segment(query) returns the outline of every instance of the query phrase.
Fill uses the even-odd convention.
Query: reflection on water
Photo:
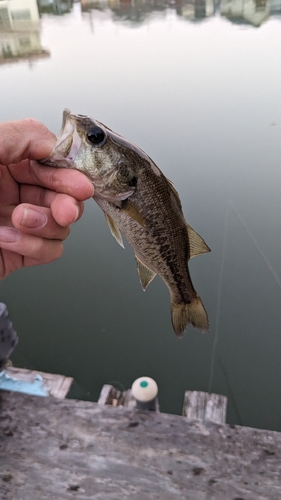
[[[258,27],[270,16],[271,10],[271,6],[275,7],[273,1],[271,4],[269,0],[235,0],[231,1],[227,0],[222,0],[221,5],[220,11],[222,15],[228,18],[233,22],[248,23]]]
[[[0,0],[0,65],[11,63],[20,62],[24,60],[33,61],[43,58],[49,57],[50,53],[42,48],[40,36],[40,21],[38,8],[36,0]]]
[[[133,24],[140,24],[146,22],[152,14],[164,12],[168,9],[174,9],[178,16],[190,21],[197,21],[214,15],[218,13],[235,23],[248,23],[257,27],[266,21],[271,15],[279,15],[281,11],[281,0],[221,0],[221,2],[214,2],[214,0],[191,0],[187,2],[183,0],[130,0],[126,1],[116,0],[80,0],[82,12],[89,12],[92,17],[97,10],[113,14],[112,20],[125,22]],[[50,56],[50,53],[42,48],[40,36],[40,15],[46,14],[61,15],[71,12],[73,5],[73,0],[38,0],[38,6],[36,0],[0,0],[0,64],[20,62],[24,60],[33,61]]]
[[[151,14],[156,13],[163,12],[169,9],[174,9],[177,15],[190,21],[197,21],[214,15],[218,13],[226,17],[231,21],[237,23],[249,23],[256,27],[260,26],[270,15],[280,14],[281,10],[281,0],[223,0],[216,2],[213,0],[191,0],[187,1],[181,0],[130,0],[126,1],[118,0],[81,0],[82,11],[89,11],[93,9],[104,10],[108,9],[114,13],[115,20],[122,20],[138,24],[146,21]]]
[[[128,22],[139,24],[146,21],[152,14],[164,12],[168,9],[174,9],[179,16],[190,20],[202,19],[214,14],[215,8],[213,0],[196,0],[187,2],[180,0],[175,0],[170,2],[166,0],[158,0],[152,1],[139,0],[133,1],[108,0],[108,7],[114,14],[115,20],[119,20],[130,21]],[[85,11],[87,5],[84,0],[83,9]]]
[[[38,0],[39,9],[41,14],[45,13],[49,14],[60,15],[66,14],[70,12],[73,6],[73,0]]]
[[[113,21],[124,21],[134,24],[144,23],[152,14],[164,12],[168,9],[175,9],[177,15],[190,21],[201,20],[219,13],[234,23],[249,23],[254,26],[258,27],[272,15],[277,15],[281,13],[281,0],[223,0],[219,3],[215,3],[214,0],[195,0],[186,2],[182,0],[130,0],[126,1],[114,0],[81,0],[81,12],[90,12],[93,17],[95,10],[105,11],[113,13]],[[39,59],[49,57],[50,53],[42,48],[40,36],[40,15],[45,14],[62,15],[71,12],[73,5],[73,0],[38,0],[38,7],[36,0],[0,0],[0,64],[5,64],[19,62],[26,60],[31,62]]]

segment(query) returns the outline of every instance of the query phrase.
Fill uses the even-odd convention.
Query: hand
[[[0,279],[4,278],[17,269],[51,262],[61,256],[63,249],[62,241],[67,237],[70,231],[70,224],[79,219],[83,212],[83,201],[93,196],[93,187],[86,176],[75,170],[53,168],[41,165],[34,160],[42,159],[50,154],[56,142],[56,137],[41,123],[33,119],[26,119],[19,121],[0,123]]]

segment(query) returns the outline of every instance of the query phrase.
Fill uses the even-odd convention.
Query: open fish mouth
[[[70,141],[70,139],[72,144],[72,136],[74,132],[75,128],[75,123],[69,119],[71,112],[69,109],[64,109],[63,114],[63,119],[61,128],[55,147],[55,149],[60,149],[58,148],[64,149],[65,147],[68,148],[71,146]]]
[[[63,117],[61,129],[57,139],[56,145],[49,156],[43,160],[40,160],[44,163],[51,164],[56,164],[59,162],[60,166],[68,168],[75,168],[74,162],[82,143],[82,141],[76,129],[75,115],[73,115],[69,109],[64,109],[63,113]]]

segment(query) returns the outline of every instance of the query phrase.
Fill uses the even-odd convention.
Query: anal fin
[[[156,273],[149,268],[138,259],[138,257],[136,257],[137,267],[141,283],[143,289],[145,292],[145,290],[149,284],[154,278],[156,275]]]

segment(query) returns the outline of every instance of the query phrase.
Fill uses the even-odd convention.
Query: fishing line
[[[263,252],[256,239],[248,227],[244,219],[235,206],[232,201],[228,201],[228,203],[225,215],[224,226],[224,234],[222,248],[222,258],[219,273],[217,299],[217,307],[215,327],[215,334],[212,348],[208,391],[210,394],[212,387],[214,378],[215,362],[216,350],[219,338],[219,328],[221,304],[222,285],[223,273],[225,264],[227,235],[229,211],[229,205],[231,207],[244,228],[247,234],[253,243],[280,289],[281,289],[281,281],[274,269],[269,260]],[[219,364],[225,377],[227,388],[235,410],[239,424],[242,425],[242,422],[236,402],[229,383],[226,371],[220,358],[218,360]]]
[[[281,289],[281,281],[272,266],[270,262],[263,252],[254,236],[248,228],[246,223],[243,218],[234,205],[232,201],[229,201],[229,204],[232,208],[250,238],[261,256],[276,282],[280,289]]]
[[[211,393],[213,382],[214,377],[215,361],[216,350],[219,338],[219,326],[220,318],[221,302],[222,282],[226,256],[227,231],[228,225],[228,220],[229,208],[227,204],[224,222],[224,231],[222,247],[222,255],[220,268],[219,273],[218,285],[217,300],[217,307],[215,325],[215,332],[213,344],[212,348],[210,368],[209,381],[208,392]]]
[[[242,426],[243,425],[239,410],[237,405],[236,402],[233,391],[232,391],[231,387],[227,374],[226,370],[222,361],[221,358],[218,358],[218,364],[219,364],[223,374],[225,378],[226,385],[227,387],[228,393],[232,402],[237,418],[238,424]]]

